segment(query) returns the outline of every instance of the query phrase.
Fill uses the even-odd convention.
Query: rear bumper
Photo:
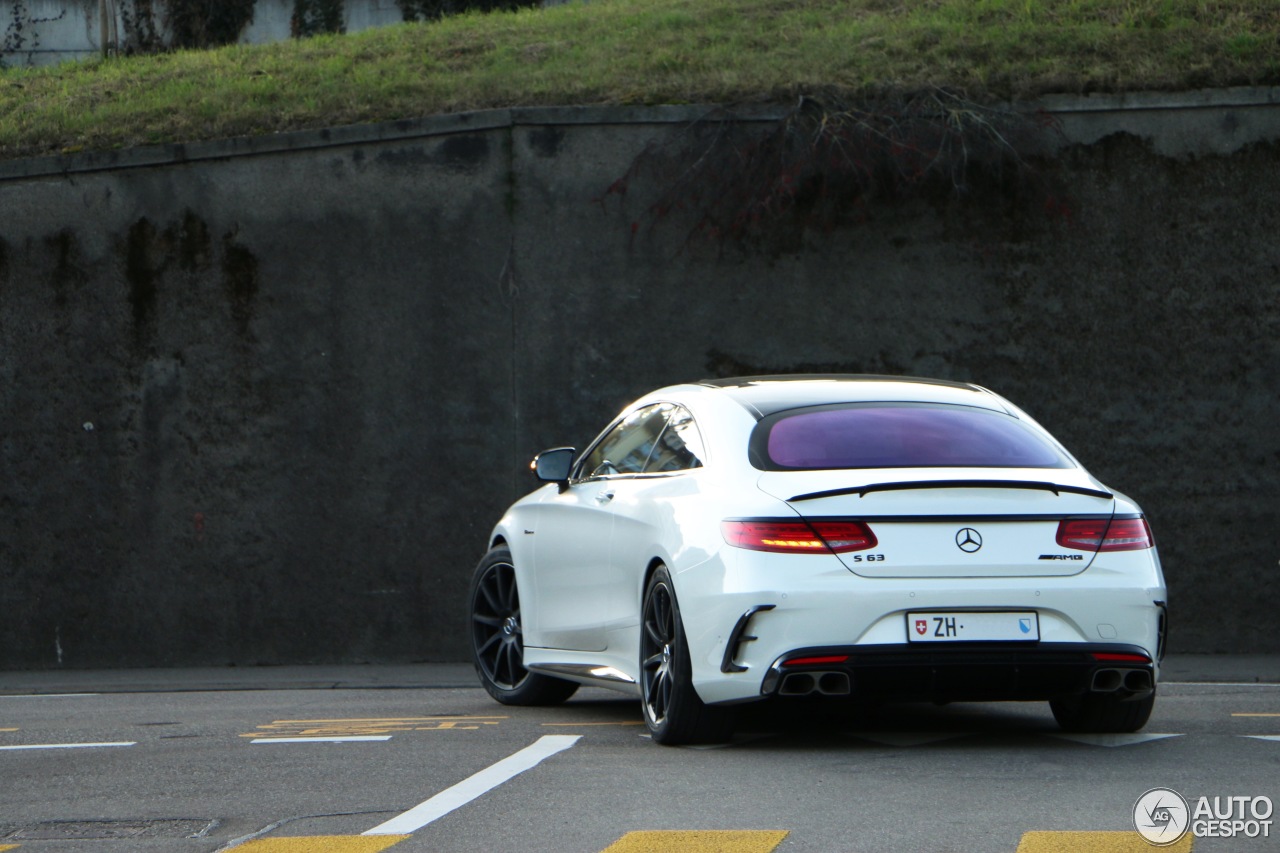
[[[848,651],[857,668],[866,670],[866,692],[881,682],[883,695],[905,682],[899,693],[931,699],[962,698],[969,664],[980,668],[987,686],[968,694],[974,697],[1034,698],[1065,694],[1092,672],[1087,660],[1059,657],[1062,652],[1134,648],[1151,660],[1160,657],[1167,592],[1152,552],[1122,552],[1095,560],[1089,570],[1069,577],[1001,578],[864,578],[853,574],[837,561],[810,555],[767,554],[727,548],[715,558],[674,576],[693,667],[693,685],[705,703],[729,703],[757,700],[774,692],[761,690],[771,665],[796,651],[817,649]],[[1028,643],[916,643],[909,640],[907,613],[929,611],[1034,611],[1039,617],[1039,641]],[[951,672],[959,687],[944,697]],[[907,674],[894,676],[894,668],[906,668]]]
[[[1070,643],[1041,643],[1033,644],[955,644],[942,648],[900,644],[812,647],[797,649],[778,657],[761,683],[761,697],[817,695],[912,701],[973,701],[1040,700],[1087,692],[1114,693],[1120,698],[1140,698],[1152,692],[1156,677],[1155,665],[1141,648],[1127,645]]]

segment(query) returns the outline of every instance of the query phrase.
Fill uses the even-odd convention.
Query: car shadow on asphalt
[[[883,736],[886,740],[922,741],[953,735],[991,735],[999,738],[1060,733],[1047,702],[882,703],[868,704],[849,700],[794,698],[738,706],[735,744],[767,738],[773,742],[818,740],[847,735]],[[642,724],[639,703],[634,699],[617,696],[604,691],[584,691],[561,708],[582,719]]]
[[[848,731],[889,732],[1039,733],[1058,730],[1047,702],[992,703],[900,703],[868,704],[827,700],[809,701],[801,699],[776,701],[745,707],[740,713],[738,728],[743,731],[771,731],[779,733]]]

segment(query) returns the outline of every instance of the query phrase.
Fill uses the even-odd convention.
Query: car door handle
[[[601,492],[595,496],[595,501],[600,504],[605,504],[613,500],[615,496],[615,491]]]

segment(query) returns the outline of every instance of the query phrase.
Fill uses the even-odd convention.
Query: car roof
[[[862,402],[917,402],[974,406],[999,411],[1010,412],[1001,399],[983,387],[972,384],[932,378],[853,374],[797,374],[789,375],[754,376],[704,380],[696,383],[699,387],[725,394],[760,418],[792,408]]]

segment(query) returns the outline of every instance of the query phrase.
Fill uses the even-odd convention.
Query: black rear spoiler
[[[790,498],[788,503],[854,494],[863,497],[870,492],[924,489],[982,488],[1022,489],[1050,491],[1057,495],[1061,493],[1069,493],[1109,499],[1115,498],[1113,494],[1102,490],[1047,482],[1019,480],[937,480],[933,481],[907,481],[878,483],[802,494]]]

